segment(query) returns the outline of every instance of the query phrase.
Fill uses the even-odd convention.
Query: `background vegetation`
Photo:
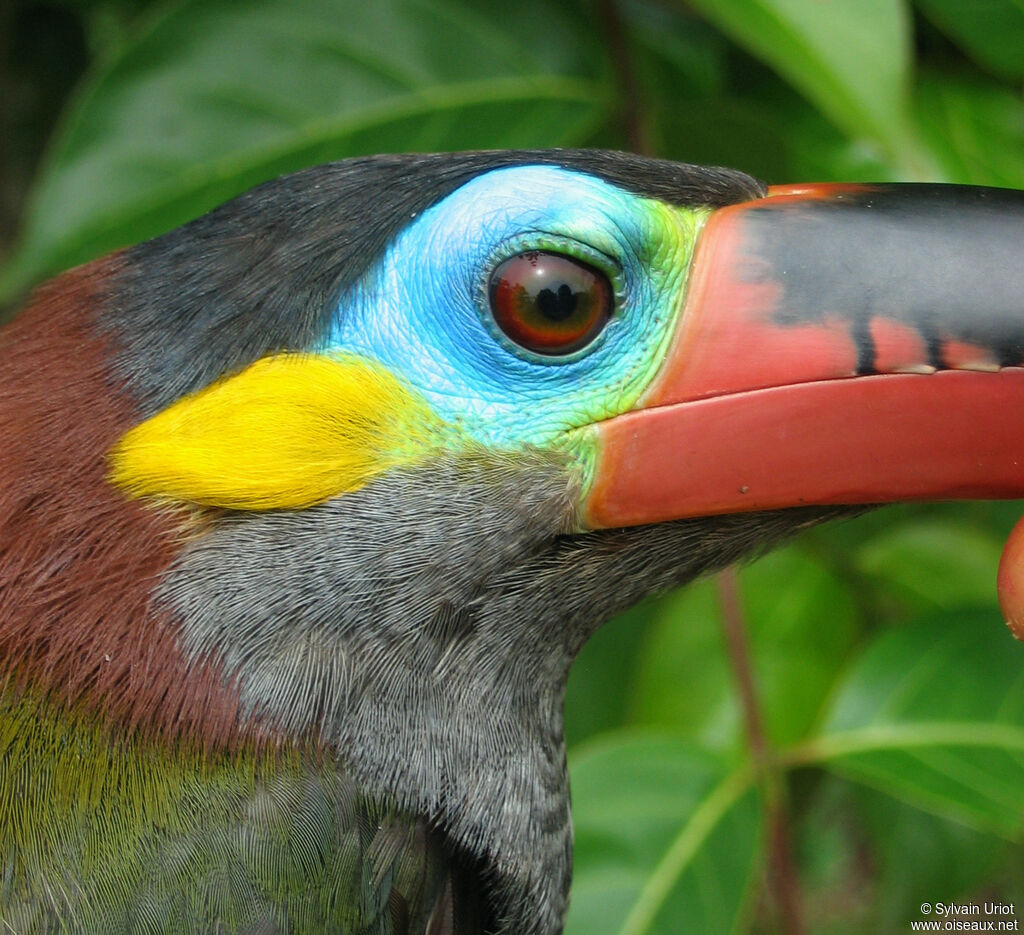
[[[522,0],[500,5],[482,0],[208,0],[170,4],[136,0],[8,2],[0,7],[0,256],[0,300],[9,304],[44,275],[173,227],[263,179],[319,161],[379,151],[574,145],[622,147],[687,161],[735,165],[767,180],[940,180],[1024,188],[1024,6],[1020,0]],[[588,647],[572,675],[567,713],[577,832],[577,875],[568,930],[572,935],[907,932],[922,903],[1000,900],[1024,906],[1024,649],[1007,634],[995,603],[994,575],[1002,541],[1019,514],[1020,505],[962,504],[893,508],[811,535],[749,567],[648,603],[607,626]]]

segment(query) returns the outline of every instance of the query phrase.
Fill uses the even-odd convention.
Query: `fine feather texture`
[[[477,931],[475,902],[441,836],[421,819],[409,818],[362,794],[353,780],[324,759],[286,751],[267,756],[245,748],[226,754],[201,754],[131,736],[115,738],[89,714],[76,714],[28,695],[0,694],[0,795],[4,815],[0,830],[0,929],[26,935],[63,932],[104,935],[144,931],[153,935],[207,935],[214,932],[320,935],[325,931],[396,935],[425,932],[433,919],[448,919],[448,934]],[[452,916],[453,892],[466,908]]]
[[[186,664],[173,624],[151,610],[152,588],[173,559],[179,539],[187,530],[182,516],[131,504],[106,482],[108,450],[136,417],[131,400],[116,390],[110,343],[93,329],[93,317],[116,285],[119,265],[116,257],[74,270],[40,290],[32,305],[0,334],[0,585],[0,686],[40,685],[66,703],[82,703],[121,723],[213,745],[227,743],[238,731],[236,694],[222,679],[215,664],[202,660]]]
[[[432,413],[427,403],[383,368],[355,358],[308,354],[281,354],[259,360],[239,374],[227,378],[181,400],[129,431],[111,453],[111,481],[134,495],[239,510],[302,509],[359,489],[375,476],[400,465],[425,461],[435,452],[466,447],[467,440]]]
[[[130,500],[108,482],[108,452],[135,426],[211,384],[247,390],[245,370],[259,360],[321,350],[347,290],[354,288],[409,219],[487,169],[531,163],[575,169],[673,205],[715,206],[758,196],[763,188],[743,175],[610,153],[556,152],[377,157],[319,167],[261,187],[183,228],[57,280],[4,336],[0,364],[0,468],[7,483],[0,493],[0,802],[29,781],[49,805],[0,813],[0,876],[11,898],[1,920],[25,932],[123,933],[148,923],[153,931],[263,933],[335,930],[372,935],[555,935],[564,921],[572,861],[561,703],[570,662],[597,625],[641,597],[722,565],[841,510],[717,519],[578,535],[579,470],[561,454],[524,447],[515,452],[435,451],[352,476],[329,492],[321,481],[279,484],[273,496],[239,494],[268,452],[246,451],[232,477],[232,449],[265,444],[259,431],[217,434],[223,409],[203,412],[202,432],[222,445],[207,474],[227,473],[227,495],[137,484],[154,502]],[[409,436],[408,425],[388,425],[384,434]],[[255,502],[278,508],[251,513],[237,508]],[[271,441],[269,462],[288,461]]]
[[[643,597],[772,545],[801,528],[845,512],[841,509],[724,517],[574,535],[578,479],[560,455],[525,451],[513,458],[496,454],[454,458],[388,473],[355,493],[302,512],[234,516],[183,552],[159,594],[181,624],[184,644],[198,656],[215,655],[240,686],[243,713],[288,734],[314,732],[327,748],[345,751],[345,764],[364,789],[394,796],[399,809],[434,817],[459,849],[481,860],[485,889],[503,935],[539,935],[559,931],[566,910],[571,863],[571,833],[561,709],[570,664],[587,638],[605,619]]]

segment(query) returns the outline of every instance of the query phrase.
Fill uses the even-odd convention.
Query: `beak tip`
[[[1024,517],[1015,526],[1007,540],[1003,550],[997,575],[997,588],[1000,606],[1007,626],[1016,639],[1024,641]]]

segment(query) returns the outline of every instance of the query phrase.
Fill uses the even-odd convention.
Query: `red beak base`
[[[863,504],[916,499],[1024,497],[1024,265],[1024,192],[949,186],[809,186],[772,189],[765,199],[721,209],[711,216],[697,244],[685,302],[666,362],[634,411],[599,424],[599,467],[585,507],[591,527],[616,527],[704,515],[811,505]]]

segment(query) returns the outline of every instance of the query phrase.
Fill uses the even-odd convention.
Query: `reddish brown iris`
[[[582,262],[557,253],[531,251],[514,256],[500,264],[493,272],[490,283],[490,301],[492,313],[498,326],[516,344],[540,354],[555,356],[569,354],[586,346],[599,334],[611,316],[613,309],[612,287],[605,275]]]

